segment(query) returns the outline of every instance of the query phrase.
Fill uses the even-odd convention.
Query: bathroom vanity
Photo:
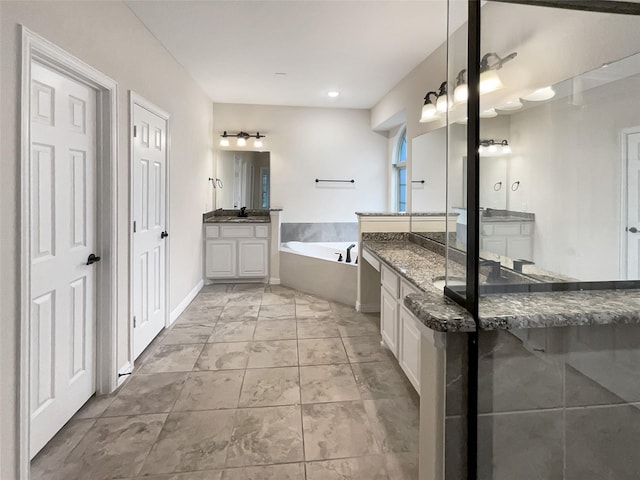
[[[269,282],[270,272],[272,235],[271,214],[270,210],[246,210],[247,216],[239,216],[241,211],[219,209],[203,215],[204,246],[205,250],[205,277],[211,281],[235,282]]]

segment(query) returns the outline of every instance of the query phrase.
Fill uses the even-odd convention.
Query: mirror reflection
[[[216,174],[220,182],[216,182],[216,208],[233,209],[244,207],[251,209],[268,209],[270,202],[270,152],[236,151],[220,151],[217,156],[216,167]]]

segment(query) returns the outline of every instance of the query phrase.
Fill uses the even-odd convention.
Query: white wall
[[[126,364],[129,356],[128,306],[129,286],[128,250],[129,242],[129,161],[128,128],[129,114],[128,91],[132,89],[171,114],[171,156],[169,169],[171,248],[169,253],[171,273],[170,305],[172,310],[202,278],[201,213],[212,206],[211,186],[207,180],[212,170],[212,119],[211,102],[172,57],[155,39],[122,2],[4,2],[0,3],[1,23],[1,73],[0,106],[1,164],[0,221],[3,229],[0,252],[2,289],[0,295],[1,326],[0,395],[1,479],[16,479],[16,422],[17,362],[19,351],[19,183],[20,24],[24,25],[112,78],[118,82],[118,241],[119,259],[117,269],[118,275],[117,350],[118,368]]]
[[[386,177],[387,173],[386,136],[370,131],[369,112],[365,110],[287,107],[255,105],[215,104],[213,108],[215,121],[214,133],[245,131],[266,133],[265,150],[270,151],[271,171],[271,208],[283,208],[282,222],[357,222],[355,211],[381,211],[386,208],[387,190]],[[355,184],[315,184],[315,178],[326,179],[355,179]],[[231,150],[238,147],[227,147]]]

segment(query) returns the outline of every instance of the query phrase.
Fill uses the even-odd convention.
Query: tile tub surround
[[[357,222],[336,222],[334,223],[282,223],[281,228],[281,242],[295,241],[310,242],[346,242],[355,241],[358,236],[358,226]]]
[[[142,355],[131,378],[113,395],[93,398],[32,462],[32,478],[46,480],[124,479],[175,480],[418,480],[417,432],[418,398],[396,363],[377,355],[372,347],[381,343],[374,316],[361,314],[349,307],[278,285],[207,285],[170,330],[158,337]],[[406,415],[407,422],[398,421],[398,415]],[[205,330],[211,333],[203,340]]]
[[[640,290],[628,289],[624,290],[605,290],[495,294],[481,296],[479,303],[481,329],[486,330],[533,328],[590,325],[640,323]],[[363,241],[363,248],[387,264],[424,293],[408,295],[403,301],[409,310],[428,327],[436,331],[447,332],[472,331],[473,319],[464,309],[448,299],[433,284],[434,278],[445,276],[445,258],[434,251],[419,246],[412,241],[408,234],[403,241]],[[450,264],[449,275],[464,277],[464,267]]]

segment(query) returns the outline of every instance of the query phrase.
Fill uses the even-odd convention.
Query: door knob
[[[161,239],[165,239],[163,238],[168,237],[168,233],[166,231],[162,231],[164,232],[161,232]]]
[[[632,233],[637,233],[639,230],[635,227],[627,227],[627,229],[626,230]]]
[[[92,265],[92,264],[100,261],[100,257],[92,253],[92,254],[89,255],[86,265]]]

